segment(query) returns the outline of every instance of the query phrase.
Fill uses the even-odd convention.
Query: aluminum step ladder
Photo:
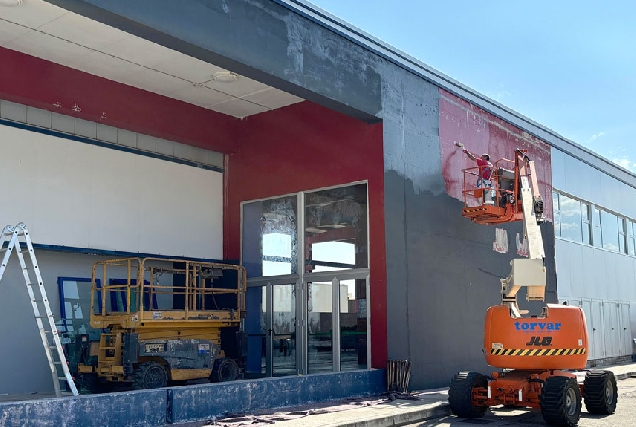
[[[1,281],[11,254],[14,249],[17,253],[38,328],[51,372],[56,396],[60,397],[67,392],[67,384],[73,396],[77,396],[78,392],[70,372],[47,296],[34,251],[32,242],[26,224],[20,223],[15,226],[7,225],[2,231],[0,250],[4,252],[0,266],[0,281]],[[31,280],[31,272],[35,273],[36,285]],[[21,243],[25,243],[26,251],[21,247]],[[28,259],[23,255],[28,252]],[[26,265],[29,260],[32,266]]]

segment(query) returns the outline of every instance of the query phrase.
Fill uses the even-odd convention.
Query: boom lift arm
[[[514,170],[509,170],[501,166],[504,162],[513,163],[505,159],[497,162],[493,176],[493,189],[497,195],[497,203],[493,205],[482,204],[477,207],[466,205],[463,210],[463,215],[480,224],[494,224],[518,221],[522,221],[524,236],[528,243],[528,258],[515,259],[511,261],[512,270],[508,277],[501,280],[502,290],[502,303],[509,305],[514,317],[519,317],[523,314],[527,314],[527,310],[520,310],[517,301],[517,294],[522,287],[527,287],[527,300],[544,301],[546,281],[545,256],[540,226],[544,220],[543,209],[543,201],[539,192],[534,163],[526,154],[526,150],[516,149],[515,153]],[[474,189],[463,190],[465,195],[472,195]],[[473,174],[470,168],[464,171],[465,177]]]

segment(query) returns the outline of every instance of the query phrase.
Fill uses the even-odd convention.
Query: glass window
[[[628,223],[626,219],[618,217],[619,239],[619,251],[622,253],[627,253],[627,242],[626,231],[627,225]]]
[[[60,299],[60,320],[56,323],[61,333],[61,339],[62,343],[68,343],[73,342],[77,334],[89,334],[90,339],[99,339],[99,330],[93,329],[90,325],[91,299],[92,286],[90,278],[76,278],[58,277],[58,284]],[[98,290],[94,308],[96,313],[101,312],[101,293]],[[100,282],[98,279],[95,286],[100,287]]]
[[[561,194],[559,195],[560,207],[560,217],[561,237],[575,241],[580,242],[582,241],[582,224],[581,203],[577,200],[572,199]]]
[[[601,212],[598,208],[594,207],[593,212],[593,245],[597,247],[603,247],[602,239],[603,239],[602,233]]]
[[[591,244],[591,207],[588,203],[582,202],[581,203],[582,227],[582,239],[583,243],[587,244]]]
[[[357,280],[346,280],[341,282],[341,287],[346,286],[346,292],[340,291],[340,303],[341,307],[340,314],[340,340],[341,346],[340,355],[341,367],[341,371],[363,369],[367,369],[367,318],[366,295],[366,279],[359,279]]]
[[[619,251],[618,237],[619,235],[618,221],[618,217],[606,211],[601,210],[601,221],[603,241],[603,248],[614,251]]]
[[[635,223],[631,221],[627,221],[627,228],[628,232],[627,241],[627,253],[632,256],[636,255],[635,248],[635,243],[636,243],[635,239],[636,223]]]
[[[552,192],[553,198],[553,202],[554,222],[555,236],[561,236],[560,218],[559,195],[559,194],[554,191]]]
[[[329,371],[333,371],[332,348],[332,309],[333,305],[332,286],[332,282],[315,282],[313,283],[308,283],[307,328],[307,357],[308,373],[313,373]]]
[[[368,267],[367,250],[367,184],[358,184],[350,186],[318,191],[306,194],[305,200],[306,224],[305,235],[307,252],[306,257],[306,272],[333,270],[339,270]]]
[[[297,273],[297,223],[296,218],[297,206],[297,195],[267,200],[251,202],[243,205],[243,243],[242,248],[243,264],[246,268],[249,277],[272,276]]]
[[[273,375],[292,375],[297,373],[296,362],[296,309],[295,284],[290,284],[286,285],[273,285],[272,292],[273,301],[271,306],[273,311],[272,315],[273,355]]]

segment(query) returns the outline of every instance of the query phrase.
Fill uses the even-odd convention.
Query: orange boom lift
[[[459,372],[450,380],[449,401],[452,412],[460,417],[475,418],[483,416],[488,407],[502,405],[509,407],[526,407],[540,409],[545,422],[550,425],[574,427],[578,424],[583,399],[589,413],[610,415],[615,411],[618,396],[615,377],[611,371],[587,371],[582,382],[573,371],[585,369],[588,355],[588,338],[584,312],[578,307],[547,304],[539,316],[529,316],[529,311],[519,309],[516,296],[522,287],[527,287],[527,300],[544,301],[546,281],[543,242],[539,225],[543,222],[543,202],[539,193],[533,162],[528,157],[525,150],[516,149],[514,161],[503,159],[495,163],[492,179],[492,188],[476,188],[477,167],[464,170],[464,207],[461,215],[477,223],[488,225],[518,221],[524,221],[524,237],[528,243],[528,258],[513,259],[511,275],[501,281],[502,301],[500,305],[490,307],[486,314],[483,351],[488,365],[502,369],[488,376],[475,372]]]

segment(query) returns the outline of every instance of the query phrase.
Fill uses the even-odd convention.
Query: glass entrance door
[[[270,278],[252,280],[248,288],[248,315],[246,321],[246,327],[248,335],[247,375],[253,377],[295,375],[299,373],[298,368],[296,304],[296,283],[289,283],[290,279]]]
[[[270,336],[272,349],[271,358],[266,364],[271,367],[272,376],[297,375],[296,348],[296,299],[295,284],[284,284],[282,285],[272,285],[272,290],[271,295],[272,299],[271,332]]]

